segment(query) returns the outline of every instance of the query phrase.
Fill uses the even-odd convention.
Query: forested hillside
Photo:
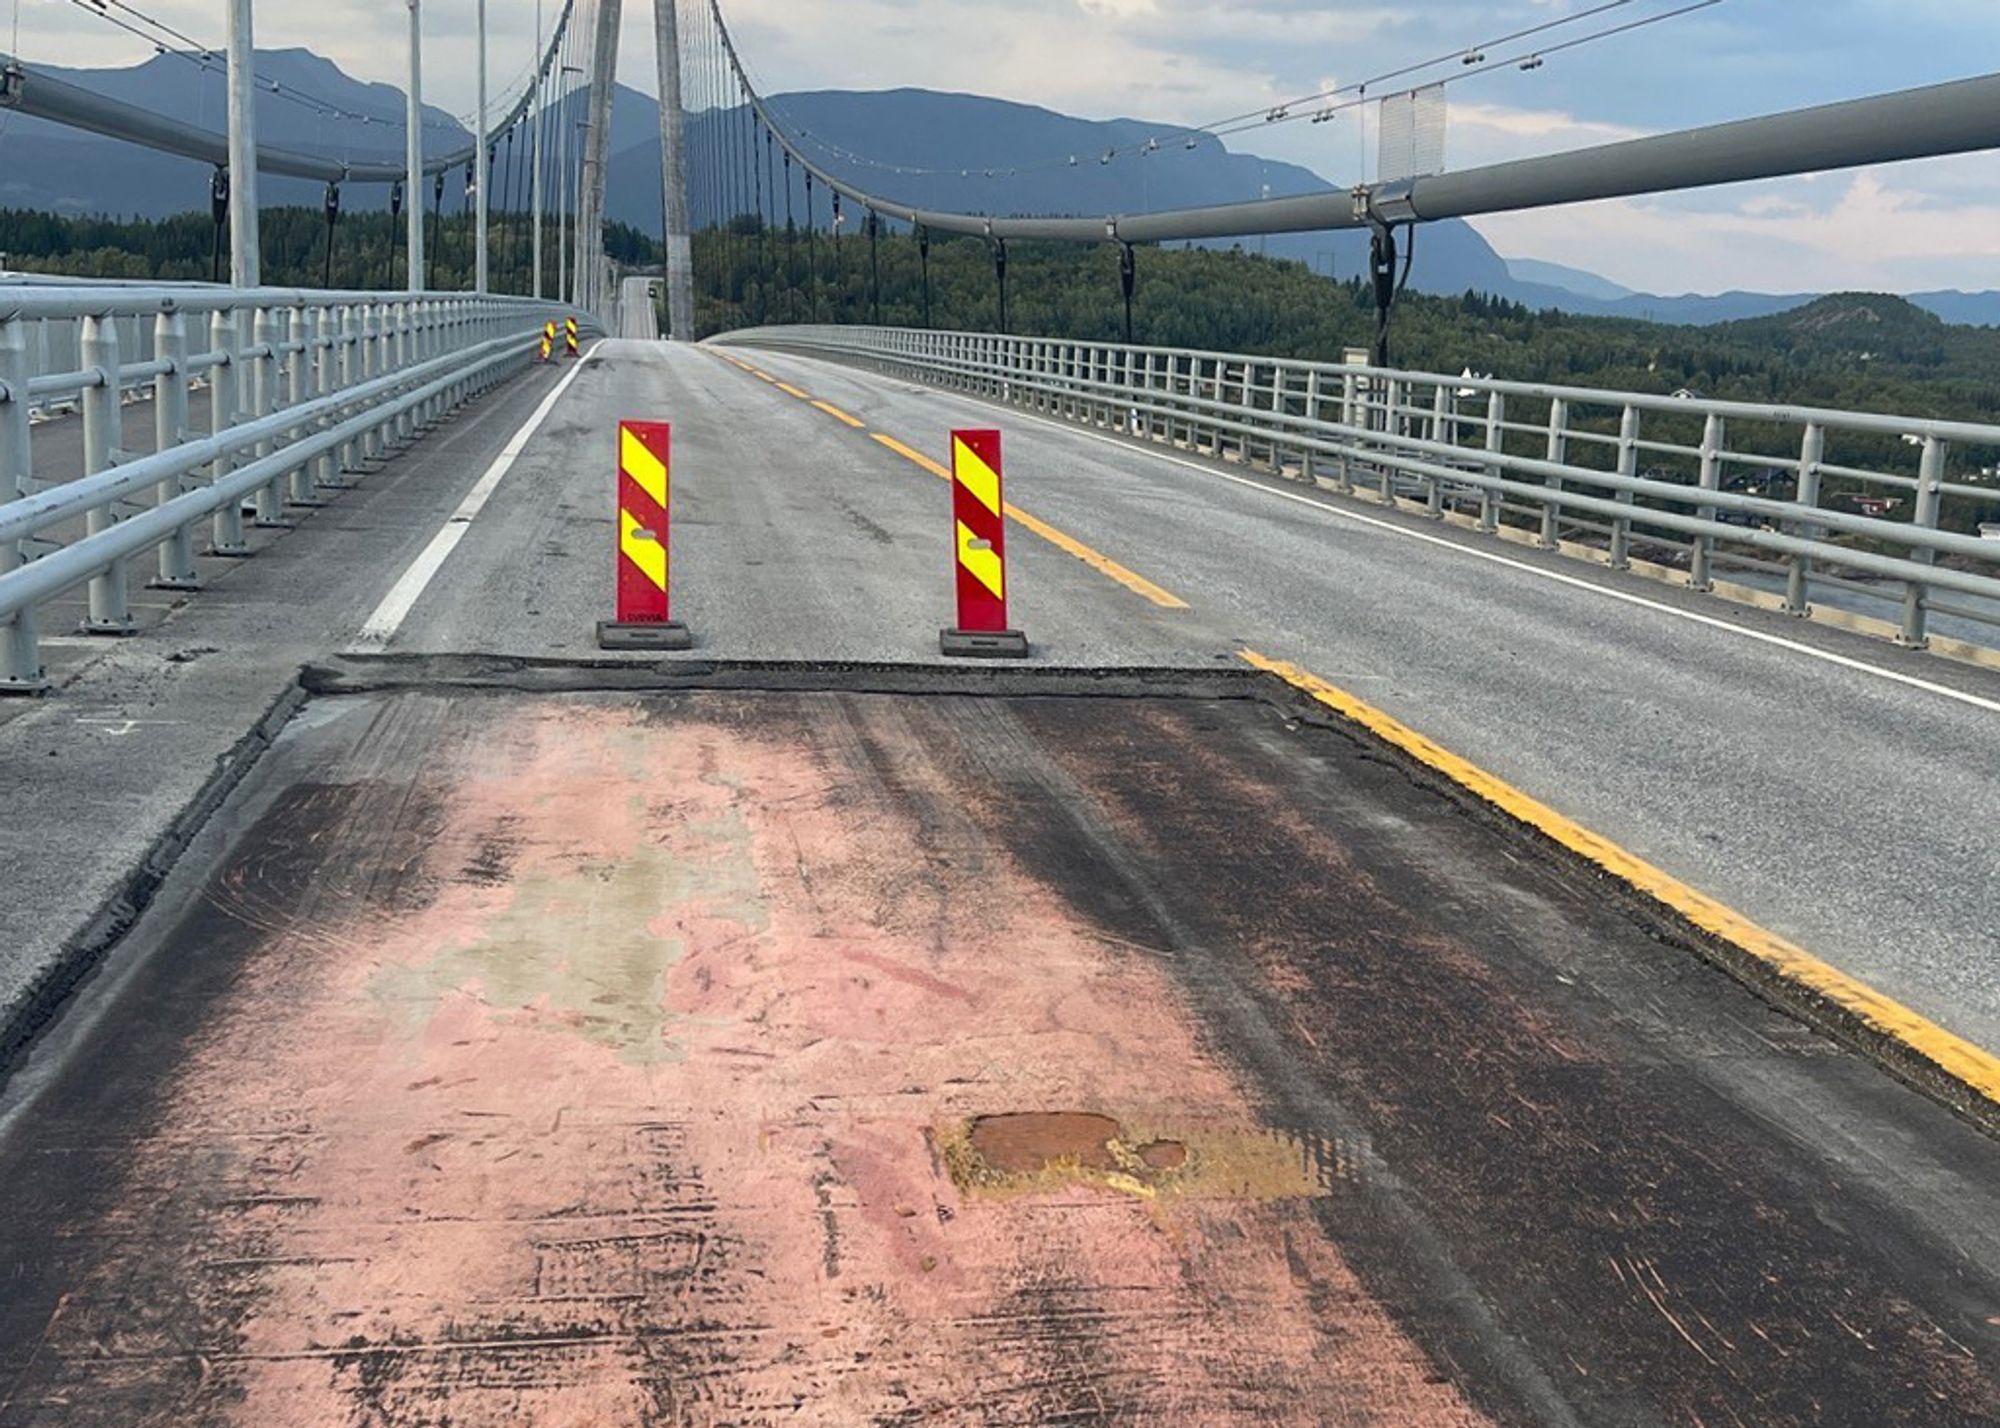
[[[1713,397],[1819,405],[2000,422],[2000,329],[1951,326],[1896,296],[1838,295],[1774,317],[1696,328],[1541,311],[1479,293],[1441,298],[1411,291],[1401,298],[1395,320],[1396,359],[1408,367],[1668,393],[1685,388]],[[1300,265],[1250,251],[1140,250],[1134,333],[1144,343],[1325,359],[1370,341],[1373,299],[1359,282],[1333,283]],[[879,281],[867,236],[761,230],[748,219],[727,232],[699,235],[696,251],[703,332],[764,322],[811,320],[921,325],[925,318],[922,267],[913,236],[885,229],[875,247]],[[15,269],[122,278],[207,279],[215,236],[208,214],[129,224],[0,210],[0,252]],[[1123,335],[1117,249],[1018,244],[1009,247],[1009,326],[1013,331],[1101,339]],[[930,320],[938,327],[992,331],[1000,318],[992,252],[982,240],[938,240],[930,248]],[[402,278],[402,228],[377,212],[347,216],[336,230],[331,281],[338,287],[377,287]],[[326,276],[326,223],[317,209],[268,209],[262,218],[265,280],[275,284],[320,285]],[[434,285],[450,291],[470,286],[472,225],[462,210],[433,225]],[[496,288],[527,292],[531,233],[525,216],[497,215],[492,265]],[[640,268],[659,263],[657,240],[615,224],[608,240],[613,259]],[[555,236],[545,242],[545,291],[555,291]]]

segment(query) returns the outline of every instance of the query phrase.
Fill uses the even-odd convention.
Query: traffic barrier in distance
[[[573,315],[566,318],[565,327],[566,357],[573,359],[580,357],[578,319]]]
[[[557,339],[557,323],[551,319],[544,324],[540,347],[540,361],[545,364],[552,360]]]
[[[1003,481],[1000,432],[992,430],[959,430],[952,433],[952,477],[958,624],[941,633],[941,648],[945,655],[984,658],[1025,658],[1030,650],[1024,633],[1009,628],[1008,619]]]
[[[686,626],[671,619],[669,588],[670,584],[671,427],[668,423],[627,421],[619,423],[616,529],[616,619],[597,625],[598,644],[603,649],[684,650],[692,647],[692,638]]]

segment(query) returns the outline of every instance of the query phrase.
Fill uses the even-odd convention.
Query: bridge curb
[[[310,697],[300,677],[294,676],[242,738],[216,761],[214,770],[82,929],[68,938],[57,955],[0,1014],[0,1079],[10,1073],[41,1032],[57,1019],[68,1002],[137,924],[183,856],[219,808],[255,766]]]

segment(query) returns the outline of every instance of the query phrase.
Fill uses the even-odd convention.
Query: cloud
[[[1745,289],[1786,293],[1832,289],[1911,291],[1953,287],[1986,288],[2000,276],[2000,200],[1991,191],[1984,202],[1943,206],[1921,186],[1929,164],[1862,170],[1846,177],[1833,202],[1821,208],[1759,185],[1733,191],[1737,201],[1729,211],[1687,212],[1656,200],[1623,200],[1479,219],[1474,223],[1502,253],[1576,264],[1640,290],[1667,293]]]

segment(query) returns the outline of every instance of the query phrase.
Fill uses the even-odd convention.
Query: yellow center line
[[[892,437],[881,433],[872,433],[873,439],[887,448],[937,477],[947,481],[951,480],[950,472],[935,460]]]
[[[1246,649],[1239,656],[1254,667],[1278,677],[1488,803],[1680,915],[1694,926],[1738,949],[1786,983],[1836,1007],[1873,1034],[1897,1043],[1988,1103],[2000,1107],[2000,1058],[1962,1039],[1697,890],[1442,747],[1387,714],[1301,668]]]
[[[767,383],[775,384],[777,380],[774,376],[760,369],[752,368],[745,368],[759,379]]]
[[[1029,530],[1161,608],[1179,610],[1189,609],[1185,602],[1110,558],[1034,517],[1012,504],[1006,504],[1005,511],[1008,516]]]
[[[817,409],[833,417],[854,429],[864,429],[866,424],[835,406],[822,400],[814,400],[811,404]]]
[[[813,400],[807,393],[787,383],[776,382],[778,389],[800,400],[809,402]]]
[[[1022,526],[1161,608],[1179,610],[1189,609],[1185,602],[1103,554],[1009,503],[1004,506],[1005,514]],[[870,433],[875,441],[935,476],[948,482],[952,479],[949,471],[933,459],[882,433]]]

